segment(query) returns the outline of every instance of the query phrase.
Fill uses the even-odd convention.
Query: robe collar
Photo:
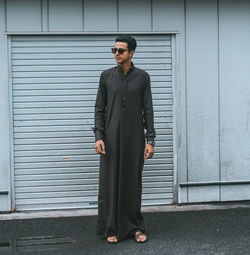
[[[133,71],[135,67],[134,66],[133,62],[131,60],[131,67],[128,71],[127,74]],[[117,65],[117,67],[118,71],[119,71],[124,74],[123,72],[123,68],[119,65]]]

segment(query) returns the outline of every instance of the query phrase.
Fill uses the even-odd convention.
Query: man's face
[[[117,49],[116,53],[114,53],[114,57],[117,63],[118,64],[122,65],[130,61],[134,53],[134,51],[128,51],[128,46],[126,42],[116,42],[115,47],[115,48],[120,49],[124,49],[125,51],[121,54],[120,54]]]

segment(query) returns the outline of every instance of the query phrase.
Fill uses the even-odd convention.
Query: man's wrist
[[[154,148],[155,144],[154,140],[150,140],[146,142],[148,143],[146,144],[149,144],[153,146]]]

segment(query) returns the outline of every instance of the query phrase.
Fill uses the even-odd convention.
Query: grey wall
[[[250,114],[249,100],[250,90],[249,86],[250,78],[249,70],[250,66],[250,30],[248,29],[250,20],[250,2],[244,0],[238,1],[232,0],[228,1],[224,0],[200,1],[191,0],[186,2],[186,84],[187,92],[186,96],[187,104],[187,148],[188,155],[187,182],[212,182],[217,181],[225,184],[219,185],[189,187],[187,191],[186,201],[198,202],[203,201],[217,201],[250,199],[250,185],[239,185],[235,184],[229,185],[229,181],[250,181],[250,148],[249,144],[250,132],[249,118]]]
[[[187,125],[188,167],[187,182],[203,182],[219,180],[219,129],[218,80],[218,12],[216,0],[207,1],[203,0],[201,1],[189,0],[186,6],[186,66],[187,106]],[[199,193],[196,188],[189,188],[187,200],[193,201],[212,200],[219,200],[219,192],[218,187],[208,187],[199,187]]]
[[[250,103],[249,99],[250,91],[250,29],[250,3],[246,0],[191,0],[187,1],[181,0],[106,0],[75,0],[69,1],[63,0],[6,0],[6,29],[8,33],[42,33],[121,32],[164,32],[169,33],[176,32],[176,94],[174,112],[176,120],[176,165],[177,169],[176,180],[180,183],[200,182],[198,183],[250,180]],[[250,185],[217,185],[178,187],[179,202],[193,202],[250,199]],[[5,29],[4,18],[1,14],[1,23],[0,48],[5,57],[0,59],[1,77],[1,126],[0,138],[8,149],[8,114],[7,91],[8,86],[6,66],[7,62],[6,55],[3,51],[2,46],[6,47],[6,36],[2,34]],[[9,178],[9,153],[1,156],[5,163],[1,164],[0,177]],[[0,4],[4,4],[5,0],[0,0]],[[4,9],[0,10],[4,15]]]
[[[219,32],[219,59],[220,63],[219,67],[220,73],[219,77],[220,109],[220,147],[221,179],[226,181],[235,180],[250,180],[250,85],[250,28],[250,2],[242,0],[238,1],[228,1],[224,0],[220,2]],[[236,199],[250,199],[250,185],[242,185],[241,190],[235,186],[226,186],[221,188],[221,200]]]

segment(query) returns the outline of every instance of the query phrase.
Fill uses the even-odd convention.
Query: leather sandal
[[[140,231],[136,231],[134,235],[135,239],[136,242],[139,243],[144,243],[148,240],[146,234]],[[141,241],[140,237],[142,236],[145,236],[147,238],[143,241]],[[137,232],[139,233],[136,233]]]
[[[117,236],[111,236],[107,237],[107,242],[111,244],[115,244],[119,242],[119,240]],[[117,239],[115,240],[114,238],[112,241],[108,239],[112,237]]]

